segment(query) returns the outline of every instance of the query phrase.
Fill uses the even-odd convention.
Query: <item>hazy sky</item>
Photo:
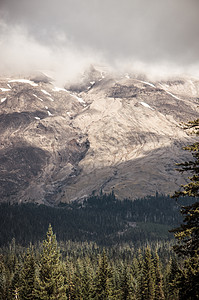
[[[160,74],[168,70],[198,73],[199,61],[199,0],[193,0],[0,0],[0,72],[34,69],[54,69],[59,70],[62,76],[73,76],[80,70],[90,63],[108,64],[115,68],[127,69],[131,70],[136,69],[155,70]]]

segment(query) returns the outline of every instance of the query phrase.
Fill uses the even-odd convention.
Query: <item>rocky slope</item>
[[[192,142],[194,138],[182,129],[181,123],[198,117],[199,80],[185,77],[162,82],[150,82],[131,75],[119,76],[104,73],[100,70],[91,69],[77,84],[67,84],[64,89],[55,87],[48,77],[42,75],[30,77],[26,80],[15,78],[0,78],[0,197],[1,201],[32,201],[41,203],[52,204],[78,199],[99,191],[109,192],[113,190],[119,198],[129,197],[133,198],[157,193],[170,193],[177,189],[184,181],[175,170],[175,163],[188,158],[188,153],[182,150],[182,146]]]

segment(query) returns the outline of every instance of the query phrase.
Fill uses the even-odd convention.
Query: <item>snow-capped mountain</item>
[[[94,192],[109,192],[113,190],[119,198],[135,198],[159,192],[165,194],[174,192],[184,182],[182,177],[175,169],[175,163],[185,160],[189,155],[181,147],[194,141],[194,137],[182,129],[182,123],[198,117],[199,79],[188,77],[175,78],[168,81],[159,81],[149,82],[146,78],[130,74],[114,75],[104,70],[91,68],[77,83],[68,83],[63,87],[58,87],[54,85],[52,80],[43,74],[35,75],[28,78],[0,78],[0,197],[1,201],[8,201],[12,202],[29,201],[50,204],[69,201],[87,196]]]

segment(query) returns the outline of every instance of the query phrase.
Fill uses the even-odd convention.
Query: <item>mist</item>
[[[0,68],[1,74],[15,74],[27,73],[34,70],[45,71],[53,74],[61,82],[75,77],[91,64],[106,65],[113,70],[121,72],[141,72],[154,77],[161,77],[175,74],[186,73],[198,76],[199,70],[199,56],[198,52],[199,46],[199,20],[198,16],[199,6],[199,1],[195,0],[150,0],[126,0],[122,1],[118,0],[59,0],[55,1],[49,0],[37,0],[33,1],[21,0],[2,0],[0,6],[0,57],[1,61]]]

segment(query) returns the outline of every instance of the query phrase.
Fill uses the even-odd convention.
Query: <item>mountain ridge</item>
[[[198,117],[199,80],[189,77],[176,78],[165,81],[148,81],[144,78],[134,77],[128,74],[115,76],[104,71],[91,68],[82,78],[80,83],[67,83],[64,88],[54,86],[53,81],[44,75],[31,76],[27,79],[0,78],[0,124],[1,136],[0,159],[1,163],[0,172],[1,187],[0,191],[1,201],[20,202],[30,201],[52,205],[60,202],[67,202],[89,196],[94,190],[98,194],[101,190],[108,193],[113,190],[120,199],[126,198],[134,199],[148,195],[153,195],[157,192],[166,194],[171,193],[186,181],[175,170],[175,163],[188,159],[190,154],[182,150],[183,146],[193,142],[195,138],[187,133],[180,124]]]

